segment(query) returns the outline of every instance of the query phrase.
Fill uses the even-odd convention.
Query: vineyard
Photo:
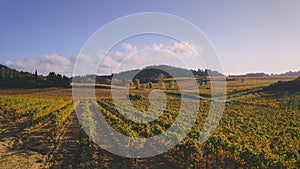
[[[125,118],[123,114],[130,115],[136,109],[143,112],[155,112],[161,109],[151,108],[148,99],[151,89],[133,90],[130,100],[134,107],[129,108],[122,102],[116,107],[110,95],[110,89],[96,89],[96,102],[90,99],[72,101],[72,89],[56,88],[34,89],[0,89],[0,168],[300,168],[300,120],[299,99],[299,94],[276,95],[276,93],[262,91],[261,89],[279,80],[277,79],[246,79],[242,82],[234,81],[228,83],[226,106],[219,124],[213,135],[203,145],[198,141],[211,104],[208,97],[210,88],[209,84],[200,87],[200,105],[195,105],[188,110],[199,109],[195,124],[187,135],[174,147],[162,154],[153,157],[143,158],[128,158],[115,155],[103,149],[93,142],[93,138],[97,137],[97,128],[103,127],[101,123],[95,120],[95,115],[93,111],[96,107],[110,126],[117,131],[127,136],[134,137],[149,138],[165,132],[173,125],[179,113],[181,99],[174,90],[166,92],[166,107],[157,119],[152,120],[148,113],[143,114],[145,119],[149,119],[149,123],[141,123]],[[190,112],[186,111],[182,117],[188,116]],[[103,142],[110,142],[103,137]],[[192,94],[194,91],[186,91]],[[122,115],[118,110],[122,109]],[[82,124],[79,123],[78,118],[81,120]],[[151,147],[154,151],[156,146]]]

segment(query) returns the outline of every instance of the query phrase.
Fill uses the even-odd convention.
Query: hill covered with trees
[[[269,86],[264,88],[265,91],[271,91],[294,93],[299,93],[300,95],[300,77],[299,77],[294,80],[290,81],[278,81],[278,82],[273,84]]]
[[[54,72],[49,72],[48,76],[38,75],[37,69],[34,74],[32,73],[21,71],[16,70],[0,64],[0,87],[3,88],[26,88],[47,87],[68,87],[70,84],[70,78],[61,75]]]
[[[133,79],[139,79],[141,83],[152,82],[156,83],[157,81],[158,76],[162,74],[164,75],[164,78],[181,77],[191,77],[191,75],[197,78],[204,78],[210,76],[224,76],[224,75],[216,71],[208,70],[210,69],[200,70],[202,69],[194,70],[190,70],[172,66],[164,65],[152,65],[154,66],[149,66],[142,69],[134,69],[136,70],[127,71],[119,73],[113,75],[114,78],[118,79],[122,79],[131,80],[133,76]]]
[[[73,80],[77,82],[84,83],[94,83],[94,82],[102,84],[111,84],[112,79],[117,80],[120,85],[124,84],[126,80],[127,81],[138,79],[139,79],[140,83],[145,83],[149,82],[156,83],[159,75],[163,75],[165,79],[166,78],[178,77],[183,78],[187,77],[187,78],[192,76],[198,78],[206,78],[209,76],[224,76],[224,75],[216,71],[215,71],[208,69],[200,70],[202,69],[194,70],[190,70],[172,66],[164,65],[151,65],[153,66],[149,66],[142,69],[135,69],[109,75],[107,75],[99,76],[94,74],[90,75],[79,76],[73,77]]]
[[[294,71],[289,71],[289,72],[278,74],[275,75],[280,76],[300,76],[300,71],[296,71],[292,72]]]
[[[269,86],[264,88],[264,91],[271,92],[276,95],[277,98],[279,103],[280,108],[288,110],[300,110],[300,77],[297,78],[297,79],[290,81],[280,81]]]

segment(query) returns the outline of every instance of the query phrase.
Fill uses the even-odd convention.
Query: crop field
[[[84,129],[89,128],[89,135],[94,137],[97,133],[93,129],[101,128],[102,124],[95,122],[91,111],[95,108],[99,109],[106,121],[117,131],[127,136],[134,137],[148,138],[163,133],[170,128],[178,116],[181,98],[176,93],[181,92],[176,89],[165,90],[167,103],[165,108],[158,118],[148,123],[139,123],[124,117],[117,109],[121,109],[124,113],[130,116],[136,109],[143,112],[153,112],[158,111],[155,107],[151,109],[148,97],[152,89],[135,89],[131,91],[133,107],[127,108],[122,101],[119,107],[114,104],[110,89],[95,89],[96,100],[72,100],[72,88],[11,89],[0,89],[0,168],[100,168],[242,168],[300,168],[300,110],[296,108],[287,108],[282,106],[284,99],[276,93],[262,91],[261,89],[280,80],[285,81],[293,80],[282,76],[281,78],[246,78],[242,81],[234,80],[227,82],[227,94],[225,108],[218,126],[212,136],[203,144],[198,141],[204,123],[209,111],[211,102],[210,97],[211,88],[209,83],[199,87],[199,94],[195,91],[184,91],[198,96],[200,103],[195,108],[199,107],[197,118],[189,133],[174,147],[162,154],[146,158],[128,158],[115,155],[101,148],[88,137]],[[144,119],[151,118],[148,114],[144,114]],[[83,125],[79,124],[78,117],[83,121]],[[300,97],[295,94],[289,97]],[[195,107],[189,107],[190,111]],[[189,112],[185,112],[187,117]]]

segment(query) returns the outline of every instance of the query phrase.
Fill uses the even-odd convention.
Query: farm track
[[[4,166],[7,168],[42,168],[44,160],[45,155],[49,152],[49,147],[51,147],[52,120],[42,120],[38,122],[32,122],[29,116],[24,116],[19,119],[15,119],[14,115],[10,112],[5,110],[4,111],[0,110],[1,115],[0,122],[0,136],[1,150],[5,155],[6,160],[0,162],[0,169]],[[3,157],[0,152],[0,159],[5,157]]]
[[[82,135],[80,132],[80,124],[76,122],[77,118],[75,113],[72,113],[72,114],[62,127],[58,132],[54,140],[54,145],[52,150],[48,157],[46,168],[77,168],[77,167],[80,162],[80,158],[81,146],[79,142],[82,138],[81,139]]]
[[[172,92],[166,92],[166,94],[176,97],[181,98],[179,97],[183,97],[187,99],[194,100],[216,100],[220,99],[223,100],[224,98],[224,96],[214,96],[214,98],[210,97],[212,96],[201,95],[190,93],[185,93],[184,95],[180,95],[180,93]],[[249,89],[240,91],[232,92],[226,94],[225,100],[226,102],[230,102],[234,100],[236,100],[236,98],[241,96],[246,95],[250,93],[255,93],[259,92],[263,90],[263,88],[259,87],[257,88]]]

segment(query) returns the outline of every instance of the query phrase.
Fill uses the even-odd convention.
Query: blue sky
[[[141,12],[160,12],[169,13],[189,20],[207,35],[214,45],[222,62],[225,74],[233,74],[255,72],[279,73],[291,70],[300,70],[299,58],[300,54],[300,0],[252,0],[204,1],[154,0],[150,1],[140,0],[100,1],[58,0],[44,1],[30,1],[0,0],[0,63],[19,69],[34,71],[37,66],[45,64],[45,74],[52,69],[59,69],[63,66],[65,70],[60,73],[68,74],[71,70],[74,59],[89,37],[96,31],[107,23],[125,15]],[[65,62],[61,65],[57,62]]]

